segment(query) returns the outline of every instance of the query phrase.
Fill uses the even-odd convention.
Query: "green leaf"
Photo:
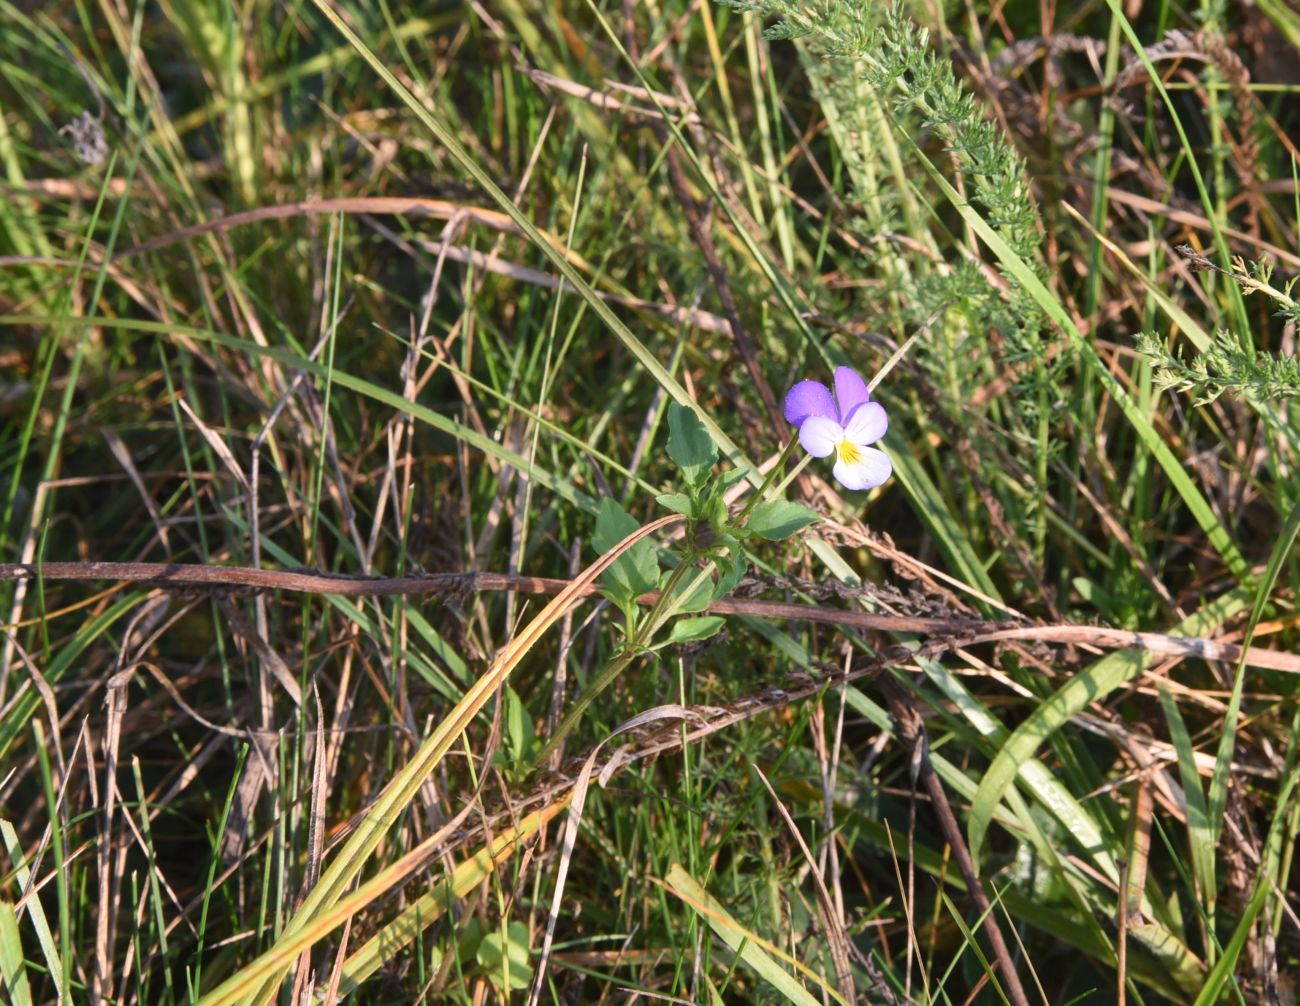
[[[674,622],[668,641],[674,644],[699,641],[709,638],[717,633],[725,623],[724,617],[713,615],[707,615],[680,619]]]
[[[479,946],[483,940],[484,930],[482,922],[476,917],[471,917],[458,932],[456,947],[457,959],[462,966],[468,967],[476,957]]]
[[[799,530],[819,520],[819,516],[813,511],[803,505],[783,500],[771,500],[757,505],[750,515],[746,526],[747,530],[767,540],[778,541],[789,537]]]
[[[654,543],[643,539],[622,555],[602,574],[601,581],[613,601],[620,606],[653,589],[657,584],[659,573],[659,563]],[[604,554],[641,526],[617,502],[609,498],[603,498],[598,505],[596,527],[592,540],[597,551]]]
[[[726,500],[721,492],[710,495],[704,502],[701,509],[701,516],[707,519],[716,530],[727,526],[729,515]]]
[[[629,602],[654,589],[658,579],[659,565],[653,546],[646,542],[640,542],[611,565],[601,577],[602,583],[609,592],[615,603],[622,607],[625,602]]]
[[[505,689],[504,702],[504,723],[503,748],[511,768],[527,764],[536,742],[534,724],[531,716],[518,694],[513,688],[507,685]]]
[[[503,978],[510,990],[524,989],[531,983],[533,970],[529,962],[528,928],[521,922],[512,920],[508,925],[505,936],[498,930],[486,934],[478,946],[477,959],[484,968],[489,979],[500,988]]]
[[[688,482],[694,485],[701,484],[711,470],[717,458],[717,448],[705,427],[693,411],[675,402],[668,409],[669,438],[667,448],[668,454],[682,470]]]
[[[654,589],[659,575],[659,563],[653,544],[642,540],[608,568],[602,578],[605,583],[618,598],[632,600]]]
[[[720,491],[725,492],[743,480],[747,474],[746,470],[737,468],[724,472],[719,478],[718,483]]]
[[[724,556],[714,556],[713,560],[718,570],[719,576],[713,590],[713,599],[718,599],[727,595],[733,590],[748,568],[748,558],[741,544],[734,538],[729,535],[719,534],[718,538],[726,546],[728,553]]]
[[[680,493],[660,494],[656,499],[659,504],[669,510],[689,517],[695,517],[695,507],[694,502],[690,496]]]
[[[623,539],[638,529],[639,523],[631,516],[614,499],[606,497],[600,500],[597,508],[595,532],[591,541],[598,553],[603,554],[613,548]]]
[[[693,568],[686,573],[674,587],[669,600],[674,611],[680,613],[690,613],[706,610],[713,597],[713,581],[704,568]],[[665,590],[670,573],[665,575],[660,585],[660,590]]]

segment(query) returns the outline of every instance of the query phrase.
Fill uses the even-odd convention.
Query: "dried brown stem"
[[[1005,985],[1007,995],[1013,1006],[1029,1006],[1024,989],[963,837],[961,829],[930,759],[923,719],[913,706],[911,697],[887,675],[881,675],[880,683],[902,742],[916,753],[916,768],[927,792],[945,838],[951,848],[965,882],[970,897],[983,919],[982,925]]]
[[[340,596],[383,596],[432,593],[469,593],[492,590],[509,590],[523,593],[556,594],[570,585],[569,580],[487,572],[451,573],[404,577],[350,576],[311,570],[273,570],[244,567],[172,563],[50,562],[39,564],[0,564],[0,580],[112,580],[141,583],[176,590],[244,591],[278,590]],[[1241,646],[1209,640],[1094,626],[887,615],[798,603],[725,598],[713,602],[708,610],[715,614],[809,621],[855,629],[937,636],[940,649],[1017,640],[1088,646],[1106,649],[1135,649],[1169,656],[1236,663],[1244,655]],[[1246,665],[1300,675],[1300,655],[1251,646],[1244,651]],[[659,595],[653,592],[640,597],[642,604],[653,604]],[[580,596],[593,596],[599,591],[593,585],[578,592]]]

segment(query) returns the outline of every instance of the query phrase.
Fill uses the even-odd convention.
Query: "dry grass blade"
[[[245,617],[234,602],[228,597],[221,597],[219,601],[221,609],[234,631],[250,645],[262,663],[273,675],[290,696],[297,707],[302,707],[302,693],[298,682],[293,676],[286,663]]]
[[[604,745],[624,733],[669,721],[700,720],[699,714],[678,705],[666,705],[645,711],[622,724],[592,750],[584,762],[571,791],[569,816],[566,821],[550,909],[548,913],[542,949],[528,1000],[528,1006],[535,1006],[544,983],[557,920],[561,909],[564,888],[593,771]],[[617,767],[617,759],[606,766],[606,773]],[[607,777],[602,773],[601,785]]]
[[[0,1001],[318,1006],[339,1001],[506,1003],[1076,1003],[1103,991],[1130,1003],[1291,1002],[1300,974],[1287,881],[1300,840],[1300,567],[1292,561],[1300,518],[1300,282],[1300,18],[1276,0],[1239,5],[1042,4],[529,0],[391,5],[311,0],[287,21],[211,0],[6,6],[0,38],[0,165],[0,522],[0,815]],[[803,379],[826,385],[839,422],[841,365],[856,370],[881,408],[892,477],[867,493],[844,488],[833,460],[808,457],[782,398]],[[582,569],[632,529],[670,512],[690,515],[604,569]],[[779,541],[763,536],[794,503],[822,519]],[[108,157],[86,161],[101,127]]]
[[[421,929],[437,918],[450,902],[469,893],[518,847],[519,843],[533,836],[566,805],[567,799],[529,815],[501,833],[453,870],[447,882],[415,903],[344,963],[339,989],[346,994],[406,944]],[[305,951],[424,867],[464,818],[457,819],[293,933],[287,934],[242,973],[248,976],[241,986],[287,970]],[[228,981],[202,1000],[201,1004],[237,1002],[249,994],[249,988],[236,988]]]
[[[672,514],[638,529],[588,567],[544,608],[502,651],[409,761],[387,785],[306,899],[274,946],[249,966],[243,968],[201,1001],[207,1006],[245,1001],[263,1002],[273,995],[289,962],[319,935],[319,921],[328,916],[341,924],[347,914],[335,910],[339,899],[364,866],[377,845],[393,827],[432,770],[535,643],[557,621],[609,565],[639,540],[685,519]],[[298,947],[290,954],[286,947]]]
[[[352,214],[422,216],[446,220],[462,218],[495,230],[517,234],[522,233],[507,214],[486,208],[464,205],[439,199],[420,197],[353,197],[345,198],[309,200],[256,208],[212,219],[204,223],[181,229],[119,252],[115,258],[121,259],[136,256],[211,233],[216,233],[261,222],[305,216],[328,216],[334,214]],[[548,232],[540,231],[557,249],[564,249],[564,240]],[[580,257],[566,251],[570,259],[581,268],[590,268]]]
[[[760,768],[754,764],[753,769],[770,795],[777,810],[804,857],[813,878],[822,925],[830,948],[840,992],[851,1002],[856,1001],[856,993],[849,960],[849,943],[848,936],[815,858],[789,812]]]
[[[881,683],[900,738],[914,753],[914,772],[924,784],[943,833],[952,851],[967,887],[967,893],[982,917],[982,926],[1005,984],[1005,992],[1014,1006],[1028,1006],[1028,1000],[1012,958],[979,878],[977,868],[967,847],[941,781],[931,762],[928,741],[923,718],[913,705],[910,696],[891,678],[883,677]]]
[[[225,467],[246,491],[249,489],[248,479],[223,438],[197,415],[184,397],[178,397],[177,404],[194,424],[204,439],[221,460]]]
[[[339,970],[338,988],[339,994],[348,994],[391,959],[445,912],[454,899],[464,897],[486,879],[519,845],[538,833],[568,805],[569,795],[565,793],[550,803],[509,826],[473,855],[461,862],[442,883],[420,897],[345,960]],[[358,896],[379,881],[377,877],[340,904],[330,915],[330,919],[341,920],[347,907],[349,915],[365,905]],[[382,876],[387,877],[385,889],[389,889],[412,871],[406,870],[399,877],[391,867]],[[295,941],[306,947],[312,942],[305,935]],[[370,900],[379,895],[371,891]]]

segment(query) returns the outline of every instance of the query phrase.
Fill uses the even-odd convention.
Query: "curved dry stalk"
[[[446,592],[457,593],[498,590],[564,595],[575,600],[597,594],[593,579],[569,580],[487,572],[451,573],[406,577],[346,576],[311,570],[272,570],[243,567],[169,563],[52,562],[40,564],[0,564],[0,580],[122,580],[184,589],[233,590],[283,590],[341,596],[381,596]],[[710,604],[709,613],[819,622],[846,628],[950,637],[947,641],[954,647],[1012,640],[1092,646],[1103,649],[1135,649],[1175,657],[1235,663],[1240,660],[1253,667],[1300,675],[1300,655],[1258,647],[1242,648],[1236,644],[1100,626],[887,615],[787,602],[724,598]],[[639,598],[642,604],[653,604],[659,596],[654,591]],[[665,518],[646,527],[661,527],[681,517]]]

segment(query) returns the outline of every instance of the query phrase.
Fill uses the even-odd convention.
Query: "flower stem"
[[[675,591],[685,574],[702,555],[697,549],[689,548],[688,553],[671,573],[657,599],[648,612],[638,620],[636,631],[628,638],[624,647],[595,677],[544,745],[534,764],[545,764],[550,755],[577,725],[584,713],[599,695],[608,688],[644,649],[666,621],[681,606],[673,601]],[[766,475],[763,482],[733,523],[740,527],[783,470],[799,439],[795,437],[790,440]],[[696,585],[692,584],[687,593],[693,593]],[[702,570],[699,575],[708,576],[707,571]]]
[[[797,436],[791,438],[774,464],[768,472],[763,483],[753,495],[733,523],[737,527],[741,527],[754,507],[762,500],[766,492],[783,468],[785,463],[791,455],[798,440]]]
[[[779,498],[783,496],[786,489],[789,485],[803,470],[813,459],[812,455],[805,455],[775,489],[774,495]]]
[[[696,557],[692,555],[687,557],[673,570],[654,604],[646,615],[639,620],[637,631],[626,643],[622,651],[593,679],[548,740],[535,760],[534,765],[545,764],[554,750],[577,725],[587,708],[638,656],[657,630],[675,590],[685,572],[690,569]]]

